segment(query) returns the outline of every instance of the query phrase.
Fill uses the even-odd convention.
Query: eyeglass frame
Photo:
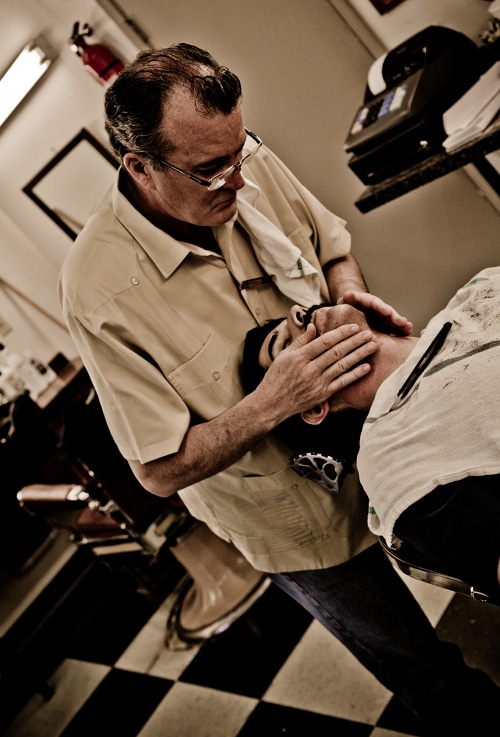
[[[210,191],[215,191],[225,184],[234,171],[241,170],[243,164],[253,157],[263,145],[263,141],[255,133],[244,127],[246,134],[252,138],[257,143],[256,147],[235,164],[229,167],[209,180],[205,180],[194,175],[161,159],[154,157],[158,162],[167,167],[205,187]],[[212,185],[216,179],[218,183],[216,187]]]

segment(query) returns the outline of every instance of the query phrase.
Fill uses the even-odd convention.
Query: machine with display
[[[479,47],[469,38],[460,32],[440,26],[429,26],[377,60],[371,67],[364,101],[354,118],[344,145],[345,151],[352,154],[348,164],[365,185],[378,183],[407,169],[435,153],[443,150],[442,144],[446,136],[443,124],[443,113],[477,81],[484,70]]]

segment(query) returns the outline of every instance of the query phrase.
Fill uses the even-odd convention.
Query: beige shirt
[[[60,302],[73,339],[99,397],[110,430],[124,458],[146,462],[177,451],[190,424],[216,417],[243,398],[239,369],[244,338],[247,330],[272,318],[283,316],[293,303],[272,282],[250,289],[241,289],[242,282],[265,275],[252,250],[250,240],[237,219],[213,230],[224,256],[173,239],[142,216],[119,191],[118,183],[106,194],[69,253],[60,276]],[[179,492],[192,515],[203,521],[219,536],[234,543],[256,568],[269,572],[317,568],[341,563],[374,541],[366,527],[366,500],[354,474],[335,498],[315,484],[299,478],[289,467],[289,450],[269,436],[229,469]],[[279,228],[316,269],[350,251],[350,239],[343,220],[326,210],[266,148],[245,168],[245,176],[260,188],[256,208]],[[326,282],[321,274],[321,299],[329,300]]]

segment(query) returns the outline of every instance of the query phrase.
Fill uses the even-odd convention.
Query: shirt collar
[[[139,244],[144,251],[152,260],[165,278],[171,275],[191,252],[203,252],[203,250],[193,245],[179,241],[163,231],[151,222],[134,207],[120,189],[120,180],[124,173],[122,166],[115,180],[112,193],[112,202],[114,214],[121,224]]]

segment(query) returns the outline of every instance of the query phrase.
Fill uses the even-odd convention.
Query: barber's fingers
[[[325,365],[324,372],[327,379],[334,378],[350,370],[355,366],[369,357],[377,350],[377,346],[375,342],[370,339],[371,334],[367,331],[365,331],[329,349],[320,357],[316,359],[319,366]]]
[[[349,290],[337,301],[337,304],[349,304],[357,308],[366,313],[372,312],[370,319],[378,318],[377,325],[383,332],[391,332],[406,335],[411,334],[413,327],[411,322],[401,315],[391,306],[378,297],[368,292]]]
[[[316,329],[313,324],[309,324],[304,333],[294,340],[288,348],[291,351],[300,351],[307,360],[312,360],[323,354],[327,351],[338,346],[338,358],[344,355],[358,345],[371,339],[371,334],[367,338],[367,331],[360,333],[360,329],[358,325],[352,324],[343,325],[326,332],[322,335],[316,337]]]
[[[372,333],[368,330],[360,331],[358,326],[342,326],[353,328],[353,331],[347,331],[347,335],[343,332],[339,335],[340,327],[315,339],[304,348],[303,355],[307,360],[315,363],[317,367],[323,370],[331,368],[337,373],[342,373],[363,359],[375,352],[376,348]]]
[[[328,399],[335,392],[365,374],[371,368],[364,362],[377,348],[370,331],[359,331],[358,326],[344,326],[312,340],[315,330],[313,325],[310,334],[299,337],[303,345],[297,347],[298,340],[279,353],[266,373],[258,389],[260,396],[264,396],[264,407],[279,408],[278,422],[293,414],[306,410]],[[330,335],[336,331],[336,336]]]
[[[358,367],[377,350],[377,346],[370,331],[359,331],[358,326],[351,326],[358,331],[341,340],[341,336],[352,331],[337,329],[315,339],[299,350],[294,351],[297,341],[280,353],[269,369],[269,373],[274,369],[281,371],[287,365],[289,385],[292,394],[296,386],[303,385],[302,392],[316,392],[315,396],[321,400],[328,398],[332,393],[331,383],[356,367],[355,374],[335,382],[334,391],[355,380],[368,372],[370,368],[369,364]],[[334,340],[332,334],[337,333]]]
[[[359,357],[359,360],[352,363],[355,355],[354,353],[336,363],[332,368],[332,373],[333,377],[328,385],[326,390],[329,398],[350,384],[362,378],[368,374],[371,369],[370,363],[363,363],[364,359],[368,357],[369,353],[365,356]],[[366,351],[370,350],[370,343],[362,347]],[[325,380],[327,377],[327,372],[325,372]]]

